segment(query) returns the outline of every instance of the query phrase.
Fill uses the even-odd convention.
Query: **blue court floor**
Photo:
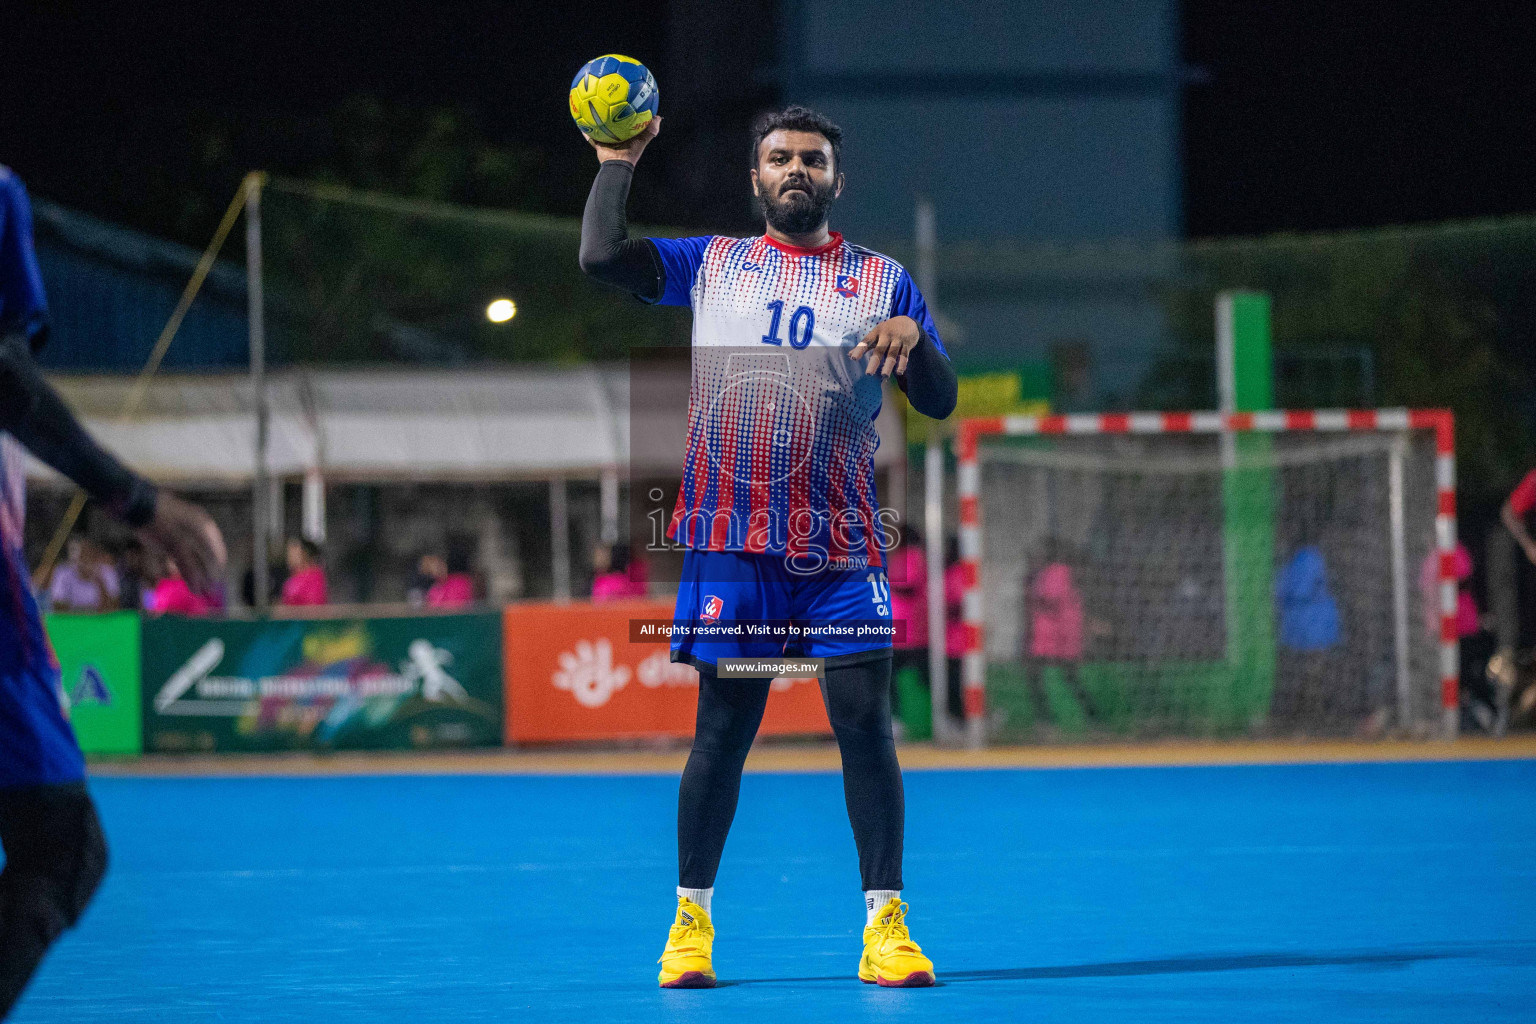
[[[1536,1014],[1536,761],[1264,767],[910,772],[906,887],[914,935],[936,961],[940,988],[885,991],[854,980],[863,916],[853,845],[835,774],[749,775],[715,895],[717,990],[659,992],[653,975],[673,909],[676,780],[668,777],[403,777],[97,780],[94,786],[113,845],[114,865],[94,907],[46,965],[16,1013],[16,1022],[377,1022],[852,1021],[1371,1022],[1532,1021]]]

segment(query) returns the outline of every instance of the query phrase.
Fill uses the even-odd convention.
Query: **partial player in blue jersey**
[[[890,724],[891,610],[884,558],[891,536],[875,492],[874,458],[883,381],[892,377],[919,413],[943,419],[955,408],[957,382],[935,324],[910,274],[891,258],[847,241],[829,228],[828,213],[843,187],[840,128],[808,109],[795,107],[761,118],[754,135],[749,180],[767,221],[761,237],[628,238],[625,208],[636,163],[661,126],[659,118],[627,145],[596,148],[601,163],[584,212],[580,261],[586,273],[649,302],[689,306],[693,313],[692,377],[683,481],[667,535],[686,548],[672,655],[699,668],[700,688],[694,743],[679,789],[679,902],[658,978],[663,987],[713,986],[711,909],[715,876],[737,802],[743,764],[766,707],[768,679],[721,679],[721,660],[792,655],[826,659],[821,691],[841,750],[847,807],[859,855],[867,917],[858,978],[888,986],[931,986],[935,970],[908,933],[901,893],[905,797]]]
[[[0,838],[6,861],[0,876],[0,1019],[9,1012],[52,942],[78,919],[106,870],[106,845],[86,786],[83,758],[63,710],[58,666],[45,635],[23,556],[23,448],[84,488],[100,505],[172,556],[193,587],[203,588],[224,569],[224,546],[216,526],[203,511],[179,500],[128,470],[89,437],[38,369],[33,356],[47,338],[48,310],[32,242],[30,205],[21,181],[0,165]]]

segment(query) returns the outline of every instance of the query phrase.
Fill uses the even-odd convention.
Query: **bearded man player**
[[[859,856],[866,917],[858,978],[894,988],[933,985],[935,967],[909,935],[901,896],[905,797],[890,724],[891,604],[883,559],[888,544],[876,508],[873,456],[883,380],[893,375],[915,410],[941,420],[956,406],[957,381],[931,316],[911,276],[891,258],[847,242],[828,227],[828,211],[843,189],[840,128],[814,111],[794,107],[762,117],[755,128],[749,179],[767,222],[761,237],[628,238],[625,206],[636,163],[661,126],[659,118],[621,147],[594,145],[601,163],[584,212],[580,262],[586,274],[652,302],[693,309],[693,366],[686,468],[668,537],[686,547],[671,657],[697,667],[700,681],[695,737],[679,790],[679,878],[676,915],[660,962],[662,987],[714,986],[712,899],[716,872],[737,804],[743,765],[765,710],[768,679],[721,679],[719,661],[796,653],[826,660],[820,686],[841,753],[846,802]],[[720,627],[752,622],[797,624],[801,637],[762,639]]]

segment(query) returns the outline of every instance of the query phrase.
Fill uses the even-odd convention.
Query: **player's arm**
[[[18,439],[34,455],[81,486],[115,516],[138,528],[146,524],[152,516],[157,490],[151,483],[131,472],[92,440],[35,365],[22,335],[13,334],[0,341],[0,380],[4,381],[5,399],[0,408],[0,425]]]
[[[954,411],[958,394],[958,381],[923,298],[907,273],[903,270],[892,298],[891,317],[878,324],[849,353],[853,360],[865,360],[865,374],[896,375],[897,383],[905,392],[911,405],[920,413],[934,419],[944,419]]]
[[[953,367],[933,336],[911,316],[903,314],[879,323],[849,354],[855,360],[867,357],[865,373],[890,377],[894,372],[898,385],[906,394],[911,405],[919,412],[933,419],[944,419],[952,413],[957,403],[958,383]]]
[[[1532,537],[1526,525],[1526,515],[1531,505],[1536,499],[1536,470],[1532,470],[1521,482],[1514,492],[1501,508],[1501,521],[1518,542],[1528,560],[1536,565],[1536,538]]]
[[[958,380],[952,364],[935,339],[919,326],[920,338],[907,353],[903,370],[897,370],[897,383],[905,392],[911,405],[921,413],[933,419],[946,419],[955,409],[958,396]]]
[[[48,326],[48,311],[41,273],[32,242],[32,214],[30,201],[23,184],[8,168],[0,165],[0,336],[19,333],[26,341],[31,352],[38,351],[46,338]]]
[[[147,480],[129,470],[91,438],[35,364],[27,337],[15,332],[0,339],[0,428],[10,433],[36,457],[76,483],[114,515],[170,553],[194,589],[203,589],[222,572],[226,553],[218,529],[204,511],[159,490]]]
[[[638,136],[619,146],[611,147],[591,142],[601,162],[583,212],[579,263],[584,272],[598,281],[623,289],[653,303],[662,297],[665,286],[665,270],[655,245],[647,239],[631,239],[628,234],[626,206],[635,166],[646,145],[659,132],[660,118],[655,118]]]

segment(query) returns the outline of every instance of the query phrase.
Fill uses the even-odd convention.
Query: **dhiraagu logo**
[[[81,747],[89,755],[112,755],[135,754],[142,751],[140,684],[140,621],[134,613],[119,612],[95,615],[56,613],[46,616],[46,628],[59,665],[59,695]]]
[[[101,670],[87,662],[80,666],[80,677],[73,683],[65,682],[65,708],[73,710],[84,705],[99,705],[109,709],[112,705],[112,692],[106,684],[106,677],[101,676]]]
[[[556,688],[570,692],[577,702],[588,709],[604,706],[617,691],[625,687],[631,679],[632,671],[628,665],[614,665],[612,642],[604,637],[594,641],[580,640],[574,646],[574,650],[560,653],[557,660],[560,667],[553,673],[551,681]]]
[[[89,704],[111,706],[113,702],[110,690],[102,673],[94,664],[87,663],[81,667],[78,680],[66,693],[69,707],[73,708]]]

